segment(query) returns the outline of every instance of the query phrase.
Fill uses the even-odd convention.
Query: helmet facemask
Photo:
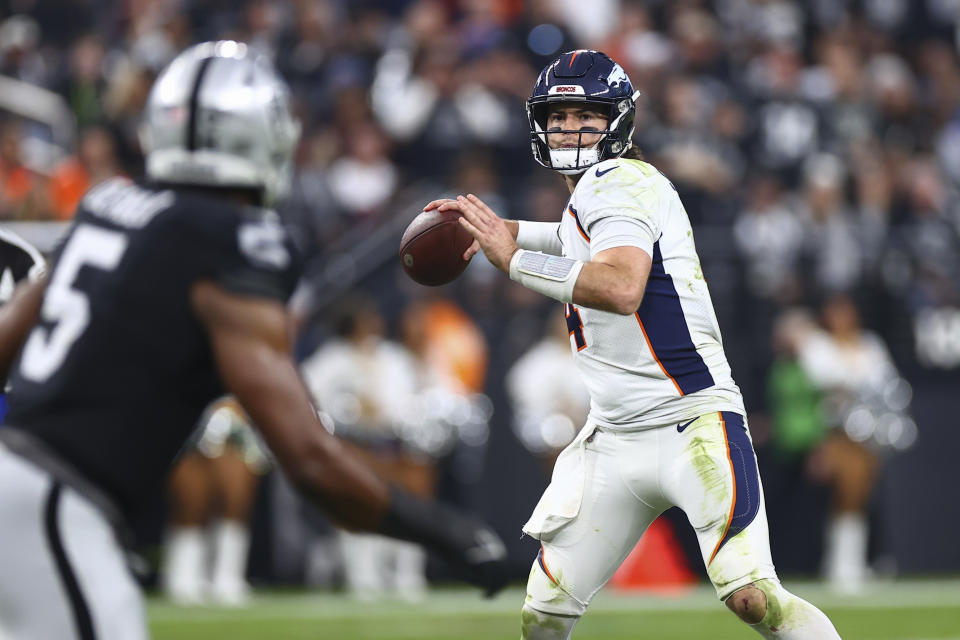
[[[617,100],[572,100],[566,96],[552,96],[545,98],[531,98],[527,104],[528,119],[531,127],[531,141],[533,156],[540,165],[557,171],[565,175],[577,175],[603,160],[619,157],[633,144],[631,140],[634,128],[634,105],[639,92],[630,97]],[[546,125],[551,106],[560,103],[572,103],[581,102],[606,115],[608,123],[606,129],[584,128],[576,130],[549,129]],[[577,134],[577,147],[551,148],[548,141],[550,135]],[[600,136],[595,143],[586,146],[582,143],[584,134]]]
[[[632,144],[636,101],[640,92],[635,90],[623,68],[603,52],[586,49],[579,49],[562,54],[542,70],[527,101],[527,110],[533,156],[539,164],[568,175],[580,174],[591,166],[608,159],[620,157]],[[551,107],[559,103],[580,103],[606,116],[607,123],[603,131],[548,131],[547,122]],[[557,133],[577,134],[578,148],[551,149],[548,143],[549,136]],[[582,145],[584,133],[599,134],[599,139],[585,147]]]

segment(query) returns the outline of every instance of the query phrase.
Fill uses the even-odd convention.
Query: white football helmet
[[[291,179],[292,157],[300,135],[300,125],[291,114],[288,88],[265,56],[257,54],[244,44],[232,41],[199,43],[178,55],[158,77],[151,90],[141,131],[141,141],[146,157],[146,173],[149,178],[164,183],[260,189],[264,205],[271,205],[287,193]]]

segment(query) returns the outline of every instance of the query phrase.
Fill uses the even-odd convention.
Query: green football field
[[[258,595],[248,609],[178,608],[156,598],[149,600],[149,614],[154,640],[230,639],[429,640],[464,640],[515,639],[519,637],[519,610],[524,592],[516,587],[487,602],[468,590],[450,589],[434,590],[425,602],[414,605],[391,600],[372,604],[358,603],[342,595],[325,592],[272,593]],[[793,591],[821,607],[833,619],[844,640],[960,640],[960,581],[931,580],[888,583],[874,586],[862,596],[834,596],[816,584],[788,582]],[[681,596],[659,596],[606,591],[598,596],[574,634],[575,640],[639,640],[759,638],[717,602],[709,588],[699,587]]]

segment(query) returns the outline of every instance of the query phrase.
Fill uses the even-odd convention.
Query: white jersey
[[[652,257],[652,266],[640,308],[628,316],[568,304],[565,308],[574,356],[591,397],[590,418],[601,426],[616,429],[643,429],[681,422],[709,412],[730,411],[745,415],[742,398],[725,356],[717,320],[696,251],[690,222],[673,184],[652,165],[638,160],[612,159],[593,166],[580,179],[568,203],[559,230],[564,256],[587,261],[603,250],[619,246],[638,246]]]

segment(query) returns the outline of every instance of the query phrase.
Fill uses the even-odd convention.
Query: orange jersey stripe
[[[653,348],[652,344],[646,331],[642,321],[639,316],[639,312],[635,312],[635,316],[640,327],[649,349],[659,367],[666,377],[670,379],[681,396],[685,395],[674,377],[670,375],[662,364]]]
[[[568,213],[575,218],[576,226],[578,231],[583,238],[586,242],[590,243],[590,238],[586,234],[582,227],[578,218],[572,207],[568,207]]]
[[[542,568],[547,576],[553,583],[559,585],[558,581],[554,578],[552,574],[549,570],[546,563],[545,558],[545,551],[542,543],[541,542],[540,563]]]
[[[723,431],[727,458],[730,468],[732,484],[732,497],[730,510],[724,530],[707,564],[710,564],[716,556],[731,526],[735,510],[737,496],[736,489],[736,480],[734,468],[730,453],[729,441],[727,437],[725,421],[721,412],[718,413]]]

